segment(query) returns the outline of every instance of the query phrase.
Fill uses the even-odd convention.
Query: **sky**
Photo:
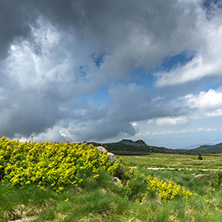
[[[68,140],[72,142],[94,141],[103,143],[118,141],[122,139],[143,140],[149,145],[162,146],[170,148],[187,148],[196,147],[202,144],[214,144],[222,142],[222,0],[216,0],[126,0],[37,0],[0,0],[0,135],[13,139],[29,140],[33,136],[35,141],[64,141]]]

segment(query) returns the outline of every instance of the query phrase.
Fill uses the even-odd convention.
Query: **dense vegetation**
[[[47,185],[58,192],[63,190],[65,186],[69,185],[76,186],[80,185],[85,177],[91,176],[95,179],[97,179],[101,170],[104,169],[111,173],[112,175],[116,175],[121,169],[121,163],[118,161],[111,163],[106,153],[101,154],[98,149],[95,149],[92,145],[82,144],[81,145],[69,143],[51,143],[21,142],[13,140],[11,141],[4,137],[0,139],[0,179],[6,182],[9,182],[13,185],[18,185],[35,184],[44,190]]]
[[[164,167],[170,166],[174,168],[176,163],[188,162],[183,156],[172,154],[156,154],[150,158],[150,156],[124,156],[117,161],[110,161],[106,152],[101,154],[97,148],[91,145],[84,144],[58,143],[48,143],[24,142],[9,140],[3,137],[0,141],[0,221],[4,221],[28,218],[34,221],[137,221],[220,221],[222,206],[221,183],[222,173],[208,171],[206,177],[194,179],[194,176],[201,172],[195,164],[191,171],[181,170],[170,170],[155,171],[147,169],[147,167],[160,165]],[[192,162],[188,156],[190,166],[194,163],[215,163],[211,156],[211,161],[199,160],[193,155]],[[218,156],[218,162],[222,161]]]

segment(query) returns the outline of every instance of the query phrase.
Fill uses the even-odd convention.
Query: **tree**
[[[203,159],[201,155],[201,152],[200,154],[199,152],[198,157],[197,159],[202,160]]]

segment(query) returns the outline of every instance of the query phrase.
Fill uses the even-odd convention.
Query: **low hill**
[[[218,143],[220,144],[212,145],[203,145],[197,148],[189,150],[188,152],[192,154],[197,153],[222,153],[222,143]]]
[[[132,141],[132,140],[125,139],[121,140],[121,141],[113,143],[104,143],[103,145],[108,151],[119,155],[123,154],[132,155],[139,155],[150,154],[150,150],[152,150],[153,153],[174,153],[174,150],[163,147],[159,147],[147,145],[143,140]],[[94,145],[95,146],[100,146],[101,144],[93,142],[90,143]]]

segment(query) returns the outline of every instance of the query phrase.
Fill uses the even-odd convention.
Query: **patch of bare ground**
[[[26,206],[22,204],[17,206],[11,210],[9,210],[5,211],[4,216],[6,218],[7,222],[30,222],[38,218],[36,217],[42,212],[46,210],[50,207],[52,203],[48,202],[46,202],[40,206]],[[61,220],[61,217],[60,218]]]

